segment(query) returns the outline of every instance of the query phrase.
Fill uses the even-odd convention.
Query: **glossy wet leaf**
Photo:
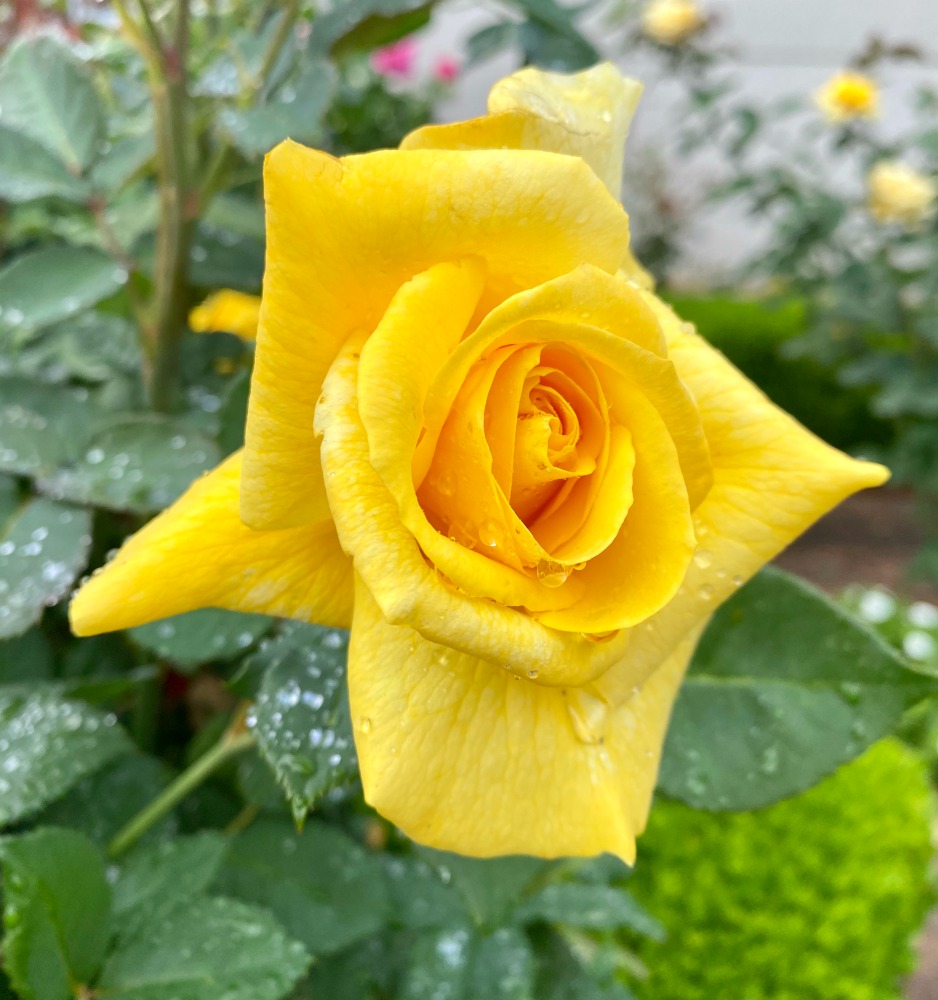
[[[178,615],[131,629],[129,634],[135,642],[158,658],[171,661],[185,673],[202,663],[233,658],[246,652],[271,628],[275,620],[268,616],[209,608]]]
[[[58,197],[74,202],[81,202],[88,198],[89,189],[86,183],[74,175],[59,158],[33,139],[11,129],[0,126],[0,198],[13,204],[49,197]]]
[[[135,931],[120,940],[107,962],[98,984],[101,995],[111,1000],[161,1000],[171,997],[187,1000],[275,1000],[287,994],[309,965],[309,957],[302,945],[288,936],[267,910],[230,899],[200,898],[180,905],[162,914],[134,922]]]
[[[118,831],[161,792],[172,778],[172,770],[157,758],[135,754],[115,760],[102,770],[97,770],[80,780],[62,797],[47,807],[38,818],[42,824],[73,827],[80,830],[100,846],[105,847]],[[172,835],[176,828],[175,817],[171,814],[156,823],[144,833],[139,845],[152,843]]]
[[[266,671],[255,702],[253,719],[260,748],[286,792],[299,822],[318,798],[335,785],[351,780],[358,774],[348,706],[347,686],[345,681],[348,635],[343,631],[291,622],[285,624],[282,633],[250,659],[248,669]]]
[[[78,175],[96,158],[104,126],[103,108],[89,73],[64,45],[49,35],[24,34],[10,46],[0,62],[0,125],[36,141],[61,160],[71,173]]]
[[[411,951],[409,966],[399,1000],[436,1000],[441,996],[453,1000],[536,1000],[534,989],[534,956],[526,935],[516,928],[502,927],[488,934],[482,934],[465,927],[456,927],[420,937]]]
[[[57,498],[123,512],[153,513],[162,509],[180,496],[195,478],[218,463],[220,457],[217,445],[208,436],[193,431],[176,421],[155,415],[127,416],[92,436],[80,458],[68,467],[64,467],[42,480],[40,489]]]
[[[91,516],[89,511],[69,507],[44,498],[36,498],[27,502],[8,522],[0,537],[0,639],[22,634],[40,619],[45,608],[59,602],[70,590],[74,582],[86,565],[91,542]]]
[[[590,930],[611,930],[627,928],[655,940],[663,940],[666,935],[663,927],[623,889],[613,886],[568,882],[548,884],[523,901],[516,915],[518,922],[544,921]]]
[[[127,281],[127,275],[111,258],[100,251],[85,247],[49,246],[20,254],[0,270],[0,331],[6,330],[25,335],[73,316],[116,293]]]
[[[142,362],[136,331],[130,323],[118,316],[97,311],[87,311],[50,327],[31,337],[29,343],[0,354],[0,366],[7,367],[11,374],[21,375],[47,383],[61,383],[72,379],[93,384],[105,382],[118,377],[128,378],[136,376]]]
[[[213,831],[202,831],[193,835],[137,848],[120,866],[120,872],[114,887],[113,908],[119,918],[141,907],[147,907],[150,918],[158,911],[174,907],[185,900],[203,893],[210,885],[220,868],[226,848],[226,840],[220,833]]]
[[[48,473],[75,453],[91,430],[95,414],[84,391],[46,385],[15,376],[0,378],[0,471],[17,475],[35,476]]]
[[[138,135],[129,135],[121,138],[112,143],[110,148],[94,166],[91,172],[91,182],[96,190],[106,194],[116,194],[136,175],[142,172],[145,166],[155,156],[155,134],[150,130]]]
[[[551,863],[542,859],[518,855],[484,859],[466,857],[448,852],[420,848],[419,854],[439,872],[446,883],[451,882],[462,896],[474,921],[480,925],[496,925],[508,920],[511,913],[532,883],[546,872]]]
[[[468,913],[461,894],[452,884],[444,881],[437,869],[416,856],[386,855],[383,858],[391,899],[393,921],[413,930],[424,930],[455,926],[468,922]]]
[[[74,996],[73,984],[88,983],[95,975],[104,957],[110,934],[110,890],[105,875],[104,859],[99,849],[79,832],[58,828],[41,828],[23,835],[0,841],[0,864],[3,870],[5,935],[3,953],[4,968],[22,1000],[68,1000]]]
[[[299,834],[287,821],[261,819],[232,840],[218,886],[225,893],[269,908],[285,928],[315,955],[330,955],[381,930],[389,916],[388,897],[383,870],[378,859],[334,827],[313,821]]]
[[[716,613],[700,644],[676,703],[662,763],[660,787],[667,793],[698,808],[740,810],[758,808],[807,789],[885,735],[907,709],[935,691],[935,681],[909,669],[887,643],[811,587],[776,570],[764,570]]]
[[[55,693],[36,691],[26,696],[0,692],[0,747],[2,754],[0,765],[0,826],[29,815],[61,796],[80,780],[131,749],[130,741],[113,716],[81,703],[68,701]]]
[[[321,122],[335,87],[335,72],[327,61],[310,59],[306,61],[297,77],[284,85],[273,98],[263,105],[245,109],[231,107],[222,109],[219,120],[220,126],[234,146],[247,156],[263,155],[287,137],[309,144],[316,142],[321,136]]]

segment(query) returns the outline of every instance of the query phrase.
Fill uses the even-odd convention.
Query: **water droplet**
[[[854,704],[858,703],[861,697],[863,689],[860,683],[854,682],[843,682],[839,688],[842,698],[850,704]]]
[[[563,585],[568,578],[570,572],[570,568],[561,563],[549,559],[539,560],[536,566],[536,574],[539,581],[545,586],[551,588],[555,588]]]
[[[731,582],[734,587],[739,587],[743,585],[744,579],[742,575],[736,574],[731,578]]]
[[[700,569],[708,569],[712,564],[712,555],[709,550],[701,548],[696,551],[694,558],[694,562]]]
[[[536,669],[531,669],[527,671],[527,675],[530,679],[535,680],[539,675],[539,671]]]
[[[777,746],[768,746],[763,752],[760,764],[760,768],[763,773],[767,775],[773,774],[777,771],[779,764],[779,752]]]
[[[699,598],[704,601],[712,600],[714,596],[714,589],[712,585],[704,584],[699,588],[698,593]]]
[[[366,735],[371,732],[373,725],[372,720],[368,717],[362,717],[359,722],[359,729]]]
[[[479,538],[482,544],[489,548],[496,548],[504,544],[504,536],[501,525],[490,519],[485,521],[480,525],[479,532]]]
[[[608,706],[600,699],[582,690],[575,690],[567,693],[567,701],[568,711],[575,734],[582,743],[589,745],[596,745],[603,742],[608,721]]]
[[[453,473],[447,472],[440,476],[436,483],[438,491],[444,496],[453,496],[456,491],[456,478]]]

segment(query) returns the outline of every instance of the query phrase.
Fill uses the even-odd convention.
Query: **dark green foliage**
[[[748,1000],[896,1000],[902,976],[912,968],[911,940],[934,898],[929,883],[931,800],[924,767],[916,755],[892,741],[885,741],[805,795],[751,814],[708,815],[665,800],[658,801],[639,849],[639,862],[628,887],[669,929],[667,942],[636,942],[637,951],[650,970],[648,981],[633,987],[640,998],[651,1000],[712,1000],[716,997],[744,997]]]
[[[872,444],[885,444],[891,441],[893,432],[889,424],[874,417],[869,408],[869,393],[859,389],[847,389],[839,385],[831,372],[812,359],[789,357],[785,348],[804,333],[806,314],[803,302],[791,298],[777,302],[723,297],[698,297],[667,295],[668,300],[683,319],[695,324],[699,333],[723,353],[779,406],[829,443],[846,450],[854,450]]]

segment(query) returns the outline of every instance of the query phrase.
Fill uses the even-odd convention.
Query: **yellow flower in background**
[[[825,83],[815,94],[816,104],[829,121],[836,123],[846,122],[858,118],[873,118],[878,114],[879,104],[879,90],[876,83],[869,76],[853,71],[841,71]]]
[[[222,289],[209,296],[203,303],[191,310],[189,317],[189,327],[195,333],[216,332],[227,332],[252,341],[256,338],[261,301],[260,297],[228,289]]]
[[[716,605],[845,495],[885,480],[885,469],[848,458],[817,439],[780,410],[651,293],[628,249],[628,219],[617,199],[624,141],[640,88],[607,64],[571,77],[525,69],[495,86],[484,118],[418,130],[400,149],[337,159],[286,141],[266,161],[267,265],[244,451],[231,457],[124,545],[118,556],[80,590],[71,607],[72,628],[81,635],[121,628],[209,605],[351,627],[348,675],[351,713],[366,800],[417,841],[467,854],[593,855],[607,850],[631,862],[647,816],[670,710],[697,638]]]
[[[935,215],[938,196],[938,188],[934,179],[923,174],[907,164],[893,160],[883,160],[874,165],[867,177],[869,211],[879,223],[898,223],[910,229],[918,227]]]
[[[662,45],[673,46],[679,45],[701,29],[706,23],[706,19],[699,5],[693,0],[653,0],[645,8],[642,15],[642,28],[645,34]]]

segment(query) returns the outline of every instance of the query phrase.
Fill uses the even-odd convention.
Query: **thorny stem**
[[[217,743],[184,771],[151,802],[125,825],[115,836],[107,847],[110,858],[117,858],[134,845],[150,828],[227,761],[255,745],[255,735],[244,727],[243,715],[239,715]]]
[[[175,0],[175,27],[171,41],[164,40],[152,16],[148,0],[137,0],[141,18],[139,22],[130,17],[124,0],[116,0],[115,4],[125,31],[146,62],[150,94],[154,109],[160,210],[154,269],[154,292],[149,321],[143,329],[145,376],[152,408],[165,412],[172,404],[179,373],[179,359],[188,303],[188,260],[197,200],[191,191],[188,150],[188,85],[186,69],[189,33],[189,0]]]

